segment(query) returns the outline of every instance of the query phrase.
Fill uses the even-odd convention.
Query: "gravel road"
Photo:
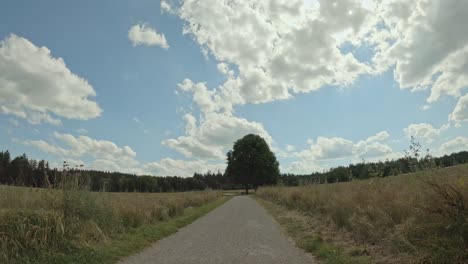
[[[312,256],[295,247],[292,241],[282,232],[281,228],[267,212],[255,200],[248,196],[236,196],[221,206],[170,236],[157,242],[139,253],[123,259],[119,263],[135,264],[140,263],[175,264],[193,263],[212,264],[243,263],[253,263],[260,264],[265,263],[274,264],[293,263],[291,264],[314,263]]]

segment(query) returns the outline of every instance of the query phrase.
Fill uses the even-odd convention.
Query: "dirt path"
[[[302,250],[295,247],[290,239],[281,231],[280,227],[266,211],[255,200],[248,196],[237,196],[218,208],[178,231],[177,233],[161,240],[139,253],[124,259],[118,263],[140,263],[176,264],[192,263],[215,264],[228,263],[293,263],[298,264],[314,262],[313,258]]]

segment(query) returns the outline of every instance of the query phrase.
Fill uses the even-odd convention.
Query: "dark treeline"
[[[12,159],[8,151],[0,152],[0,184],[33,187],[57,187],[63,178],[71,174],[86,177],[91,191],[128,192],[176,192],[212,189],[239,189],[243,187],[234,184],[220,172],[215,173],[209,172],[203,174],[195,173],[193,177],[186,178],[174,176],[139,176],[125,173],[90,170],[85,170],[81,168],[69,168],[65,163],[65,169],[50,168],[48,162],[43,160],[37,161],[29,158],[24,154]],[[389,161],[379,162],[363,162],[346,166],[341,166],[322,173],[318,172],[304,175],[286,174],[281,175],[280,183],[287,186],[294,186],[308,184],[344,182],[359,179],[366,179],[374,177],[384,177],[412,172],[436,167],[441,168],[461,164],[468,163],[468,151],[464,151],[441,157],[417,158],[407,157]]]
[[[364,162],[333,168],[326,172],[321,173],[317,172],[310,174],[303,175],[287,174],[281,174],[281,183],[287,186],[295,186],[316,183],[327,183],[344,182],[359,179],[366,179],[374,177],[384,177],[397,175],[407,173],[421,171],[430,168],[441,168],[468,163],[468,151],[463,151],[440,157],[435,157],[427,156],[422,158],[414,157],[406,157],[395,160],[380,162]]]
[[[8,151],[0,152],[0,184],[33,187],[57,187],[60,183],[63,177],[70,175],[79,176],[87,179],[89,187],[92,191],[127,192],[176,192],[212,189],[230,189],[239,187],[230,183],[220,172],[216,173],[209,172],[204,174],[196,174],[192,177],[185,178],[181,177],[173,176],[162,177],[158,176],[139,176],[125,173],[90,170],[85,170],[80,167],[70,167],[64,162],[64,169],[50,168],[49,163],[43,160],[37,161],[33,159],[29,159],[25,154],[12,159]]]

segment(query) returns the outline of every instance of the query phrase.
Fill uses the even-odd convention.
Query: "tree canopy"
[[[227,158],[228,164],[225,173],[227,177],[231,179],[234,183],[241,184],[245,187],[247,194],[249,186],[252,186],[255,190],[259,186],[266,184],[275,184],[279,177],[279,164],[275,156],[264,139],[258,135],[250,134],[238,140],[234,144],[233,149],[227,153]]]
[[[195,173],[193,177],[184,178],[175,176],[139,176],[132,174],[115,172],[91,170],[81,166],[76,167],[70,166],[66,169],[50,168],[48,161],[30,159],[25,154],[15,157],[11,156],[10,151],[0,151],[0,184],[34,187],[54,188],[59,187],[62,177],[71,174],[80,175],[88,180],[90,191],[129,192],[177,192],[210,189],[218,189],[233,190],[245,187],[244,181],[237,181],[237,177],[232,177],[234,168],[229,168],[231,177],[220,172]],[[416,158],[412,155],[393,160],[373,162],[362,162],[334,168],[321,172],[315,172],[301,175],[288,173],[280,175],[279,180],[281,185],[294,186],[309,184],[331,183],[380,177],[385,177],[418,171],[422,171],[428,168],[441,168],[468,163],[468,150],[439,157],[422,157]],[[248,184],[254,187],[262,185],[247,181]],[[253,174],[259,181],[262,174]],[[265,182],[269,184],[274,184],[275,180]]]

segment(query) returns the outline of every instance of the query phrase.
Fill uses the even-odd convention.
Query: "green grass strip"
[[[320,236],[304,235],[302,233],[308,229],[303,223],[297,221],[293,218],[287,216],[287,209],[271,202],[255,196],[256,200],[266,209],[294,240],[297,247],[304,249],[306,251],[311,253],[323,263],[330,264],[366,264],[371,263],[371,259],[368,257],[356,257],[347,255],[342,247],[326,242]]]
[[[157,241],[176,232],[181,228],[191,223],[197,219],[223,204],[231,198],[229,197],[223,197],[217,200],[198,207],[186,209],[183,215],[161,222],[132,229],[125,233],[118,235],[108,242],[104,244],[93,247],[82,248],[70,254],[63,254],[59,253],[46,256],[42,256],[33,260],[24,259],[20,262],[29,263],[84,263],[88,264],[97,263],[114,263],[123,257],[131,255],[140,251]]]

